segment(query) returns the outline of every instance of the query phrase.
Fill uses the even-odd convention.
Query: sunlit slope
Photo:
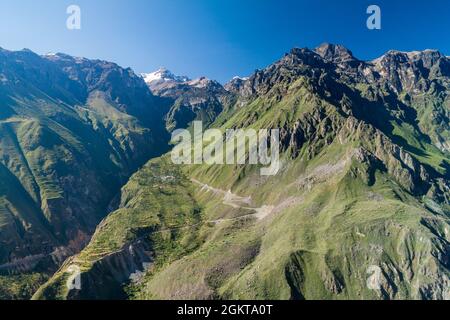
[[[442,194],[436,198],[433,186],[424,194],[428,181],[423,181],[414,171],[421,165],[391,143],[384,134],[353,118],[344,119],[328,111],[324,121],[315,125],[317,132],[299,151],[294,159],[286,152],[283,158],[283,170],[277,176],[266,178],[260,177],[258,168],[201,166],[188,171],[197,180],[251,199],[256,214],[252,217],[246,212],[232,213],[231,217],[242,215],[244,219],[228,220],[231,215],[218,216],[217,201],[219,207],[226,208],[222,194],[199,187],[197,195],[207,221],[226,218],[216,225],[201,248],[172,264],[160,273],[153,274],[139,286],[137,298],[160,298],[164,299],[187,298],[280,299],[401,299],[443,299],[448,297],[449,283],[448,260],[448,202],[436,203]],[[373,265],[380,270],[380,290],[370,290],[366,283],[373,273]],[[260,207],[269,207],[269,213],[262,218],[257,214]],[[337,128],[321,137],[320,132],[327,133],[323,126],[333,127]]]

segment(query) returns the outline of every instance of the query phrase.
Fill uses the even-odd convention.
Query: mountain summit
[[[338,63],[351,61],[355,59],[352,52],[343,46],[341,45],[336,45],[328,43],[324,43],[315,49],[314,51],[321,56],[325,60]]]

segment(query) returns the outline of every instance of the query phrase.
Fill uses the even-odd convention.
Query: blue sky
[[[125,67],[131,67],[137,72],[146,72],[164,66],[179,74],[195,77],[203,75],[224,82],[236,75],[244,76],[277,60],[292,47],[314,47],[323,42],[339,43],[349,47],[359,59],[372,59],[390,49],[407,50],[437,49],[450,56],[450,1],[444,0],[280,0],[73,0],[1,0],[0,5],[0,47],[12,50],[28,48],[38,53],[63,52],[73,55],[114,61]],[[71,31],[66,28],[66,8],[71,4],[78,4],[82,11],[82,30]],[[369,31],[366,27],[366,9],[371,4],[380,5],[382,12],[382,30]]]

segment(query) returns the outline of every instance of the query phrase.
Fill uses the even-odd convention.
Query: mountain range
[[[225,85],[203,77],[195,80],[178,76],[163,68],[153,73],[138,75],[113,63],[58,54],[40,56],[28,50],[16,52],[0,50],[0,299],[225,299],[450,299],[450,95],[450,58],[435,50],[411,52],[390,51],[374,61],[360,61],[346,47],[326,43],[314,49],[295,48],[277,61],[247,78],[235,78]],[[280,129],[281,169],[276,176],[260,176],[258,165],[174,165],[170,159],[170,132],[189,127],[194,120],[204,121],[205,127],[225,129]],[[69,289],[66,284],[76,266],[81,272],[81,290]]]

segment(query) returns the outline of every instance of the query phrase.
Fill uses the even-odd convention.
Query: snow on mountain
[[[141,75],[147,84],[153,84],[156,82],[160,83],[165,82],[177,82],[181,83],[186,82],[191,80],[188,77],[184,76],[178,76],[173,74],[172,72],[165,68],[161,68],[156,71],[151,73],[145,73],[141,74]]]
[[[244,77],[236,76],[231,79],[233,80],[240,80],[245,81],[249,79],[249,77]]]

